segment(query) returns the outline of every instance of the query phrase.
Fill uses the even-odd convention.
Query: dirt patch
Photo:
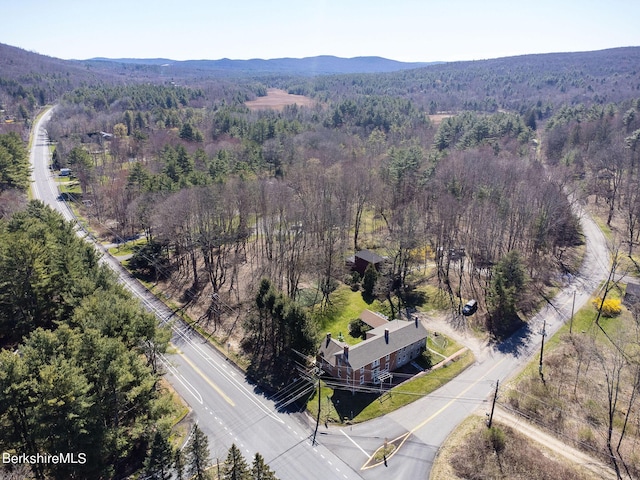
[[[266,109],[279,111],[283,110],[285,106],[296,104],[300,106],[310,107],[314,105],[315,101],[308,97],[301,95],[290,94],[283,90],[279,89],[267,89],[267,95],[245,103],[250,110],[262,110]]]
[[[447,118],[453,117],[455,115],[452,113],[439,113],[437,114],[429,115],[430,120],[435,127],[439,126],[442,121]]]

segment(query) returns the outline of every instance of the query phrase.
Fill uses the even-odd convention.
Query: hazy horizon
[[[482,3],[471,0],[452,0],[448,2],[401,0],[392,4],[381,0],[315,0],[303,3],[283,0],[267,3],[249,0],[234,3],[198,0],[182,5],[164,0],[139,0],[134,3],[123,0],[113,0],[109,3],[60,0],[53,6],[45,0],[26,0],[19,2],[1,0],[5,22],[0,37],[0,42],[45,55],[62,59],[118,58],[141,59],[165,58],[177,61],[205,59],[210,60],[229,58],[234,60],[300,58],[328,55],[343,58],[375,56],[403,62],[448,62],[485,59],[534,54],[592,51],[619,47],[640,45],[640,30],[636,26],[636,19],[640,17],[640,2],[617,0],[606,2],[569,0],[565,2],[544,0],[534,3],[515,3],[504,0],[488,0]]]

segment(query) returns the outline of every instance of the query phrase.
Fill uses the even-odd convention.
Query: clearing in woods
[[[295,104],[307,107],[314,105],[315,101],[305,96],[301,95],[290,94],[283,90],[272,88],[267,90],[267,96],[259,97],[255,100],[249,101],[246,102],[246,106],[251,110],[271,109],[281,111],[285,106]]]

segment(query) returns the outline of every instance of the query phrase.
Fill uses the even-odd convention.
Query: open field
[[[298,105],[308,107],[315,105],[315,101],[302,95],[290,94],[280,89],[271,88],[267,90],[267,95],[245,103],[250,110],[262,110],[267,109],[281,111],[285,106],[297,104]]]

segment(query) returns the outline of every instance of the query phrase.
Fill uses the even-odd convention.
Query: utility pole
[[[318,411],[317,415],[316,424],[313,436],[312,445],[316,445],[316,438],[318,430],[320,417],[321,407],[321,383],[320,372],[318,375],[318,393],[317,391],[318,399]]]
[[[543,372],[543,361],[544,341],[546,333],[546,319],[545,319],[543,324],[543,328],[541,332],[542,337],[541,348],[539,363],[539,373],[544,384],[544,381],[545,383]]]
[[[571,314],[570,323],[570,336],[572,333],[572,326],[573,322],[575,305],[576,293],[576,289],[574,289],[573,294],[572,310]]]
[[[493,417],[498,394],[499,382],[499,380],[496,381],[496,386],[493,399],[491,411],[489,417],[487,424],[488,428],[491,428],[492,424]]]

